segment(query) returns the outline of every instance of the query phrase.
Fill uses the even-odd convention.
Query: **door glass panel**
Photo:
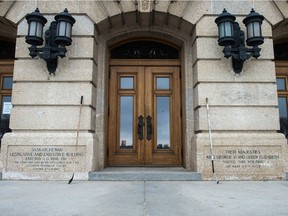
[[[164,90],[169,90],[170,88],[170,79],[168,78],[156,78],[157,88],[159,90],[163,89]]]
[[[278,98],[278,102],[279,112],[280,118],[287,118],[287,98],[285,97],[280,97]]]
[[[7,132],[11,132],[11,129],[9,127],[10,114],[11,108],[11,96],[2,96],[1,102],[2,106],[1,114],[0,131],[0,137],[1,137]]]
[[[120,149],[131,149],[133,146],[133,124],[134,104],[134,100],[133,96],[121,96],[120,99]]]
[[[287,98],[285,97],[278,97],[278,104],[280,119],[280,132],[282,132],[286,137],[287,139],[288,137],[288,121],[287,116],[288,118],[287,109]]]
[[[286,90],[285,79],[286,78],[277,78],[277,90],[281,90],[280,91],[282,90]]]
[[[157,149],[169,149],[170,147],[170,98],[168,97],[158,96],[160,97],[157,97],[156,105],[157,107]]]
[[[8,89],[12,89],[12,84],[13,82],[12,77],[3,77],[3,84],[2,89],[7,90]]]
[[[132,89],[134,88],[133,83],[133,77],[121,77],[120,80],[120,89]]]

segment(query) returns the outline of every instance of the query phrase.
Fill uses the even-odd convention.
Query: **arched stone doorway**
[[[11,131],[9,124],[11,108],[12,107],[11,103],[12,93],[13,73],[15,56],[16,30],[16,25],[10,21],[0,16],[0,109],[1,113],[0,118],[0,149],[1,147],[1,140],[4,134]]]
[[[197,152],[193,152],[191,145],[191,131],[194,131],[193,116],[193,106],[192,57],[192,37],[190,33],[193,28],[192,24],[185,21],[185,28],[175,28],[175,26],[163,25],[156,24],[159,20],[156,19],[155,22],[150,25],[141,25],[137,24],[128,26],[123,24],[122,27],[103,30],[98,31],[97,41],[98,43],[98,48],[97,52],[98,56],[98,73],[96,112],[96,128],[95,132],[96,138],[96,152],[100,152],[94,157],[98,159],[101,154],[106,156],[100,160],[96,159],[96,169],[101,169],[109,165],[109,154],[110,150],[109,145],[109,126],[108,121],[111,110],[109,110],[109,74],[111,74],[110,61],[110,49],[120,44],[126,43],[132,40],[150,40],[160,42],[172,47],[176,47],[179,51],[179,58],[177,61],[177,66],[179,69],[179,77],[181,77],[181,81],[179,81],[179,90],[182,94],[179,99],[179,117],[178,117],[182,131],[180,132],[181,142],[178,155],[178,163],[165,163],[169,166],[183,166],[188,169],[194,169],[193,153],[195,157]],[[165,165],[161,161],[158,165]],[[107,20],[103,22],[109,22]],[[148,116],[142,116],[146,118]],[[157,165],[156,161],[154,165]]]

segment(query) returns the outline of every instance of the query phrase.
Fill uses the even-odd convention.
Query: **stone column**
[[[263,34],[265,38],[265,42],[261,46],[261,56],[258,60],[252,59],[246,61],[242,72],[239,76],[233,72],[231,59],[225,59],[222,51],[223,47],[218,46],[217,39],[218,35],[217,26],[214,21],[216,16],[204,16],[199,21],[196,26],[194,38],[193,53],[194,91],[195,129],[192,144],[197,159],[194,160],[194,166],[195,170],[203,174],[204,179],[209,179],[213,178],[211,165],[206,106],[206,98],[209,98],[212,134],[212,138],[214,146],[215,164],[215,168],[218,178],[225,179],[277,179],[283,177],[283,156],[282,151],[283,145],[286,145],[286,140],[283,135],[276,132],[279,128],[279,117],[277,105],[277,90],[275,82],[275,66],[273,61],[273,42],[271,38],[272,33],[270,24],[265,20],[263,24]],[[246,31],[245,27],[242,23],[244,16],[236,17],[242,29]]]
[[[13,133],[7,133],[2,140],[1,159],[3,163],[3,179],[69,179],[74,171],[76,179],[88,179],[88,172],[94,169],[95,163],[94,141],[96,98],[97,55],[97,44],[94,37],[94,24],[86,15],[72,15],[76,20],[72,34],[73,44],[68,48],[67,57],[58,60],[58,67],[54,76],[50,76],[47,70],[45,61],[38,58],[33,59],[29,56],[28,46],[25,42],[25,36],[27,32],[27,24],[25,19],[19,23],[18,28],[16,47],[16,58],[14,70],[12,100],[13,107],[11,112],[10,125]],[[76,140],[81,96],[84,97],[80,122],[80,128],[79,141],[76,147]],[[44,29],[47,29],[54,16],[44,16],[49,20]]]

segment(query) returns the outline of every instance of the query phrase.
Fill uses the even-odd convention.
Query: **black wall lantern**
[[[64,57],[67,51],[65,47],[71,45],[72,41],[71,36],[72,31],[72,27],[76,20],[70,15],[66,9],[61,13],[55,16],[55,21],[51,22],[49,29],[45,33],[45,46],[39,48],[36,46],[41,46],[43,43],[43,26],[47,23],[47,19],[40,13],[38,8],[33,12],[26,15],[26,19],[28,23],[28,35],[24,38],[26,38],[26,43],[33,45],[29,49],[30,53],[28,54],[33,58],[38,56],[46,61],[47,67],[49,74],[55,74],[57,66],[57,60],[59,55],[62,59]]]
[[[252,46],[254,48],[246,48],[244,41],[245,40],[244,31],[241,30],[238,23],[235,21],[236,17],[227,12],[225,8],[222,13],[214,20],[218,26],[218,32],[219,36],[218,43],[221,46],[225,46],[223,50],[224,56],[227,58],[232,57],[232,63],[234,72],[238,74],[242,71],[244,61],[252,57],[257,59],[260,55],[260,51],[261,49],[257,46],[264,43],[264,39],[262,36],[261,26],[264,19],[264,17],[256,12],[252,9],[250,13],[243,21],[246,27],[247,31],[247,38],[246,42],[248,46]]]

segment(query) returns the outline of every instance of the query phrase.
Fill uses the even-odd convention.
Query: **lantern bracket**
[[[33,58],[37,56],[45,61],[50,75],[55,73],[55,72],[57,68],[58,61],[57,60],[58,56],[62,58],[66,56],[67,49],[64,46],[60,45],[60,46],[55,43],[56,32],[56,28],[57,26],[56,21],[53,21],[50,25],[49,29],[45,31],[45,45],[46,46],[38,48],[35,44],[28,48],[30,52],[29,55]]]
[[[257,59],[260,55],[261,50],[258,46],[264,43],[264,39],[262,35],[261,27],[264,17],[258,13],[252,8],[250,13],[246,17],[243,21],[246,27],[247,33],[247,38],[246,43],[250,48],[245,47],[245,36],[244,31],[240,29],[239,23],[235,22],[236,17],[230,13],[224,8],[222,13],[215,19],[215,23],[217,24],[219,37],[218,42],[219,46],[224,46],[223,53],[224,53],[224,57],[228,58],[232,57],[232,64],[234,72],[238,74],[242,72],[244,62],[252,57]]]
[[[244,42],[245,40],[244,31],[240,29],[239,25],[236,21],[233,24],[235,43],[230,46],[226,45],[223,50],[224,56],[225,57],[227,58],[232,57],[232,65],[234,72],[238,74],[242,72],[244,62],[252,57],[256,58],[257,59],[260,55],[261,48],[257,46],[253,46],[253,48],[249,48],[245,47],[245,43]]]
[[[71,35],[72,27],[76,20],[69,14],[66,8],[63,12],[55,16],[55,21],[51,22],[50,26],[45,32],[45,43],[42,47],[43,41],[43,26],[47,23],[47,19],[41,14],[38,8],[33,12],[26,15],[26,19],[28,23],[28,33],[26,37],[26,43],[30,44],[29,50],[29,54],[33,59],[37,56],[45,61],[50,75],[52,74],[54,75],[57,68],[58,60],[58,56],[62,58],[66,56],[67,51],[66,46],[70,46],[72,42]]]

